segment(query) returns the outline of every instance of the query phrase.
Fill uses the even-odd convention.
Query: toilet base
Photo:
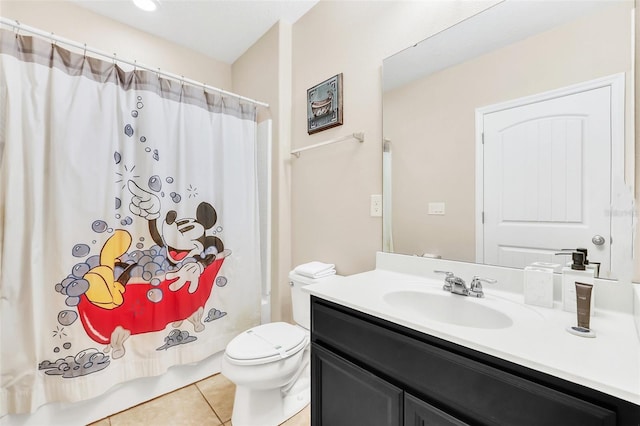
[[[234,426],[278,426],[305,408],[310,402],[310,376],[309,371],[304,371],[289,390],[284,393],[281,389],[261,390],[252,389],[242,386],[237,386],[231,421]],[[309,369],[308,363],[305,370]]]
[[[284,419],[279,422],[281,423],[292,417],[305,408],[310,402],[310,377],[308,373],[305,377],[304,374],[296,383],[284,398]]]

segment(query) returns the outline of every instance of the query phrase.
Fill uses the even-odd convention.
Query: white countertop
[[[591,320],[591,327],[598,335],[594,338],[577,337],[567,332],[565,327],[576,324],[576,314],[563,311],[557,301],[553,309],[525,305],[521,294],[495,290],[485,286],[485,299],[467,298],[469,303],[479,303],[502,311],[513,319],[512,327],[497,329],[488,329],[459,326],[432,320],[411,311],[398,309],[388,304],[382,296],[394,290],[439,291],[448,294],[441,289],[443,281],[410,274],[378,269],[371,271],[302,287],[313,295],[433,336],[579,384],[595,389],[633,403],[640,405],[640,341],[637,336],[633,314],[597,309]]]

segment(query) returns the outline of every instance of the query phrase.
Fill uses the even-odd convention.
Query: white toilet
[[[235,337],[227,346],[222,360],[221,373],[236,384],[236,389],[232,420],[233,426],[264,426],[279,425],[304,408],[310,401],[310,356],[309,352],[310,330],[310,295],[302,291],[302,286],[336,278],[336,275],[318,279],[310,279],[291,272],[290,277],[293,317],[297,325],[281,322],[269,323],[254,327]]]

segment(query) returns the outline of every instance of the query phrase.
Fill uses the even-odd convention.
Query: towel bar
[[[299,158],[302,151],[313,149],[323,146],[347,140],[354,139],[358,140],[360,143],[364,142],[364,132],[354,132],[354,133],[337,138],[320,143],[297,149],[291,151],[291,155],[293,155]]]

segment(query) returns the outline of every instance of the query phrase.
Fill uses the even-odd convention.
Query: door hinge
[[[483,225],[485,221],[484,218],[484,212],[485,211],[481,212],[481,222]]]
[[[481,137],[481,141],[484,146],[485,140],[485,136],[484,132],[482,132]]]

